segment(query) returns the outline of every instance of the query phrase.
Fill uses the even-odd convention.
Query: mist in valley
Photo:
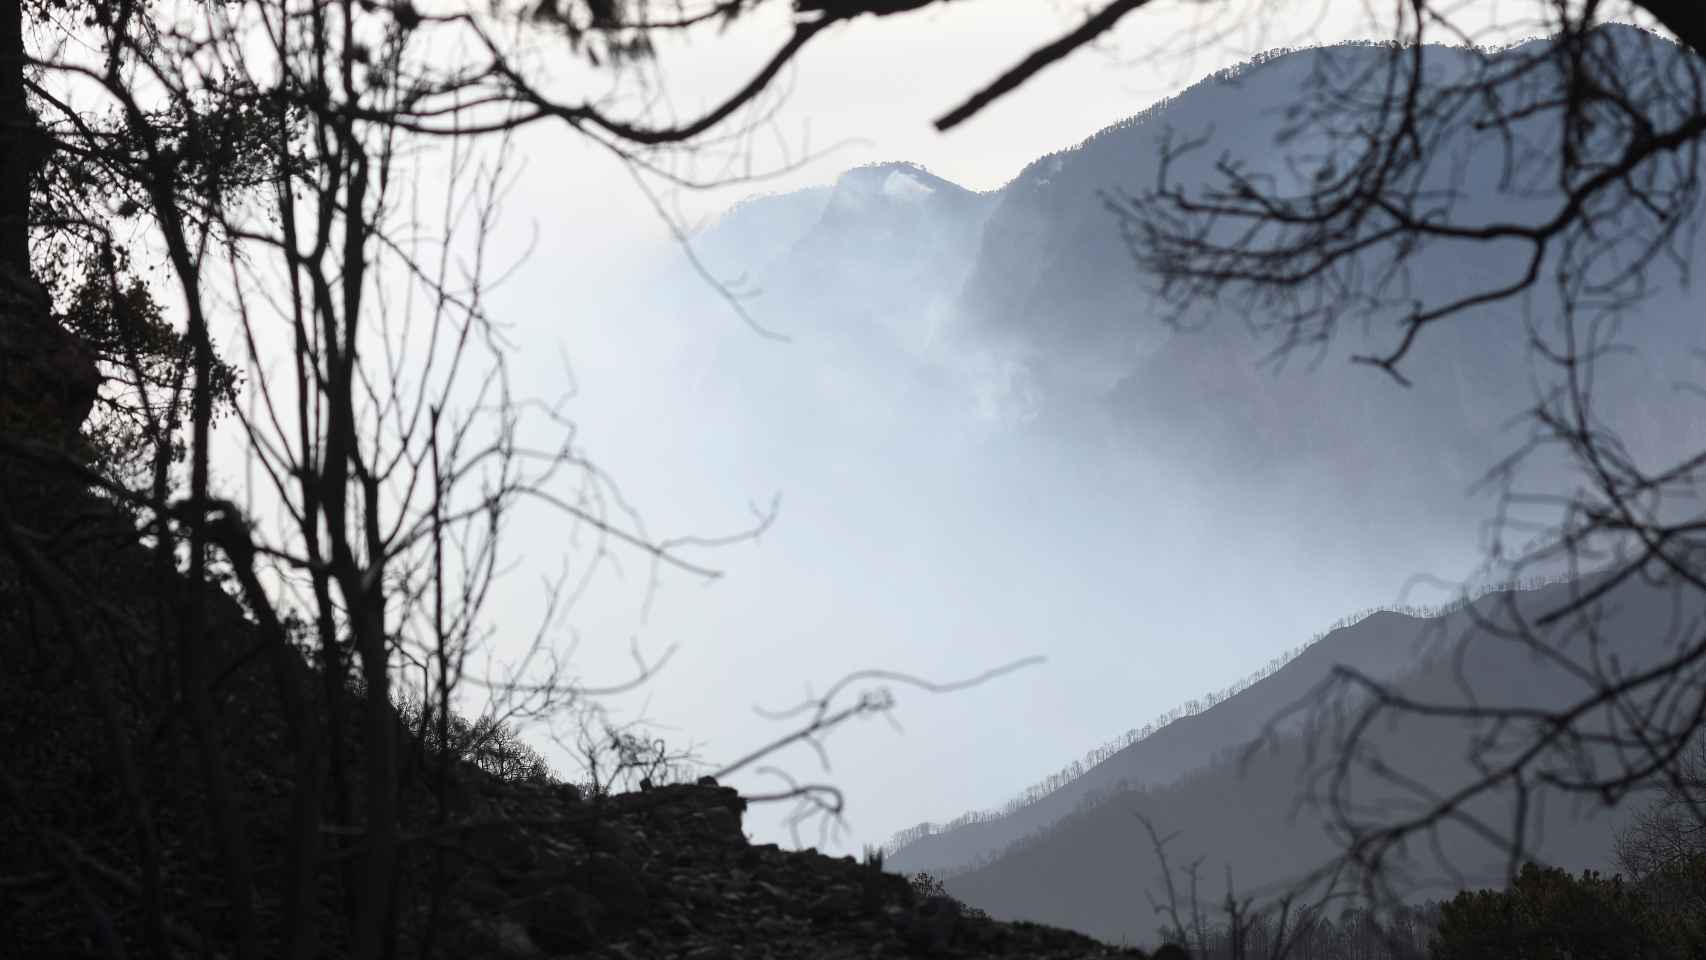
[[[949,890],[1002,915],[1067,925],[1107,939],[1142,937],[1150,921],[1119,911],[1160,875],[1126,807],[1185,778],[1199,784],[1158,795],[1160,825],[1186,829],[1177,853],[1227,858],[1240,844],[1209,824],[1227,816],[1290,838],[1239,875],[1271,890],[1332,855],[1322,813],[1297,812],[1307,788],[1300,744],[1244,781],[1237,752],[1340,662],[1388,679],[1421,669],[1423,648],[1475,630],[1411,618],[1353,623],[1370,608],[1435,608],[1503,581],[1529,535],[1557,518],[1553,504],[1523,500],[1580,486],[1574,465],[1542,448],[1509,475],[1493,469],[1535,434],[1530,409],[1559,376],[1534,345],[1562,335],[1551,290],[1455,319],[1416,349],[1407,386],[1350,357],[1388,347],[1394,335],[1372,315],[1325,341],[1287,349],[1257,310],[1234,303],[1167,304],[1132,259],[1121,202],[1152,184],[1164,135],[1213,131],[1184,182],[1207,181],[1214,156],[1240,156],[1281,181],[1307,182],[1309,150],[1270,148],[1296,92],[1323,60],[1353,71],[1381,54],[1355,46],[1274,56],[1219,75],[982,189],[968,189],[904,159],[854,166],[813,187],[756,193],[709,218],[687,243],[649,248],[577,332],[599,345],[599,363],[574,367],[585,440],[654,530],[725,534],[764,520],[761,535],[704,554],[727,575],[706,589],[666,572],[599,621],[609,632],[679,642],[673,659],[636,702],[664,733],[689,734],[712,764],[786,726],[742,708],[791,706],[851,671],[882,668],[941,683],[1040,655],[1046,660],[966,690],[934,695],[898,684],[894,724],[864,723],[826,737],[823,755],[799,747],[777,766],[801,782],[832,782],[845,792],[844,821],[800,808],[760,808],[747,820],[752,838],[851,854],[889,840],[892,868],[950,876]],[[1602,364],[1599,410],[1644,457],[1670,456],[1703,438],[1684,384],[1698,376],[1697,334],[1679,281],[1624,315],[1614,334],[1633,349]],[[1286,674],[1125,751],[1130,731],[1291,655],[1344,617],[1354,622]],[[1436,294],[1497,278],[1511,260],[1439,246],[1410,261],[1403,283]],[[1497,156],[1470,142],[1443,171],[1489,218],[1522,216],[1536,201],[1500,189]],[[1560,804],[1551,853],[1575,868],[1606,866],[1618,820]],[[1498,858],[1460,837],[1455,857],[1432,862],[1412,888],[1437,895],[1456,882],[1497,881]],[[1066,871],[988,866],[1018,841]],[[1119,867],[1117,881],[1059,847],[1080,834]],[[1474,680],[1497,690],[1522,661],[1493,659]],[[1014,800],[1060,770],[1070,782],[1040,804]],[[786,787],[785,776],[748,771],[736,782],[753,794]],[[1204,821],[1194,789],[1231,805]],[[1526,578],[1570,572],[1558,563],[1521,566]],[[936,834],[967,812],[995,820]],[[546,379],[563,366],[541,355],[529,370]],[[1466,69],[1445,51],[1435,69]],[[1441,757],[1462,753],[1442,732]]]
[[[761,537],[704,554],[728,576],[704,590],[666,572],[642,619],[630,603],[604,623],[680,643],[675,658],[643,695],[649,716],[725,755],[777,732],[746,706],[784,707],[851,670],[883,667],[940,683],[1040,654],[1048,661],[967,691],[934,696],[898,687],[900,732],[872,723],[830,737],[827,771],[804,749],[783,766],[796,777],[832,779],[848,793],[847,829],[825,834],[819,817],[790,832],[783,809],[754,815],[754,836],[851,853],[922,821],[996,808],[1037,780],[1185,701],[1227,686],[1347,615],[1376,606],[1441,604],[1499,574],[1485,565],[1502,484],[1477,485],[1532,429],[1522,415],[1550,372],[1532,358],[1522,325],[1472,315],[1422,348],[1411,389],[1347,359],[1389,335],[1359,329],[1272,362],[1276,343],[1231,309],[1177,331],[1131,258],[1109,199],[1152,180],[1161,132],[1175,128],[1226,130],[1210,147],[1259,157],[1316,55],[1303,52],[1204,83],[1147,114],[1030,164],[995,189],[968,190],[907,162],[864,164],[817,186],[740,201],[691,237],[693,261],[669,246],[649,251],[575,331],[600,348],[597,364],[572,364],[585,443],[656,532],[732,533],[779,507]],[[1683,352],[1643,351],[1621,377],[1617,404],[1664,405],[1697,361]],[[1470,283],[1473,271],[1447,253],[1412,267],[1416,284]],[[1540,456],[1515,488],[1544,491],[1567,481]],[[561,357],[538,353],[528,367],[541,384],[562,372]],[[1369,58],[1370,47],[1319,54]]]

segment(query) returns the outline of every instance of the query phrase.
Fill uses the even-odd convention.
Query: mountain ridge
[[[1322,742],[1336,735],[1330,721],[1301,728],[1274,728],[1246,748],[1162,786],[1117,785],[1089,797],[1056,823],[1021,837],[971,868],[947,872],[947,890],[997,918],[1056,924],[1113,942],[1143,940],[1151,931],[1129,910],[1133,898],[1159,881],[1159,862],[1135,812],[1149,818],[1163,836],[1174,836],[1168,851],[1175,867],[1201,859],[1209,885],[1202,908],[1212,911],[1221,898],[1220,877],[1235,877],[1235,894],[1262,902],[1302,889],[1312,870],[1334,862],[1352,825],[1407,810],[1408,794],[1394,783],[1423,783],[1446,794],[1483,775],[1468,750],[1440,749],[1446,743],[1468,744],[1479,727],[1454,718],[1407,715],[1369,731],[1386,770],[1349,768],[1345,787],[1321,779],[1336,768]],[[1494,642],[1517,609],[1530,621],[1597,586],[1604,577],[1591,575],[1524,591],[1495,592],[1430,622],[1435,641],[1417,666],[1388,680],[1390,690],[1419,702],[1553,708],[1585,694],[1587,681],[1519,644]],[[1609,869],[1616,829],[1633,815],[1633,804],[1611,805],[1602,798],[1561,794],[1530,806],[1526,818],[1515,821],[1515,794],[1495,788],[1479,796],[1464,810],[1502,830],[1520,821],[1528,859],[1569,869]],[[1509,866],[1506,852],[1455,820],[1440,820],[1424,833],[1412,850],[1389,865],[1387,876],[1412,903],[1470,886],[1500,885]],[[1686,616],[1673,608],[1669,586],[1629,581],[1615,587],[1598,627],[1630,670],[1665,654]],[[1405,617],[1368,617],[1365,628],[1407,637]],[[1547,634],[1563,643],[1575,626],[1567,622]],[[1324,793],[1345,789],[1343,812]],[[1355,704],[1320,705],[1329,717]],[[1275,794],[1298,794],[1295,803],[1273,804]]]
[[[1439,638],[1426,636],[1438,628],[1432,622],[1483,600],[1516,591],[1532,591],[1566,582],[1563,578],[1532,578],[1521,582],[1484,586],[1470,597],[1435,607],[1377,607],[1350,615],[1271,661],[1272,669],[1258,670],[1223,690],[1238,690],[1195,711],[1189,706],[1216,697],[1220,690],[1177,706],[1152,722],[1153,730],[1133,739],[1076,776],[1015,807],[1025,793],[994,810],[970,812],[941,825],[926,822],[896,833],[884,846],[888,864],[903,871],[950,875],[978,859],[967,851],[1015,842],[1067,817],[1095,792],[1124,784],[1134,787],[1162,787],[1243,747],[1260,735],[1275,712],[1296,704],[1327,676],[1327,669],[1342,663],[1382,680],[1414,667]],[[1230,725],[1230,733],[1205,737],[1191,725],[1217,721]],[[1153,737],[1184,742],[1143,747]],[[1133,777],[1134,768],[1143,768],[1146,777]],[[1179,767],[1196,757],[1196,767]]]

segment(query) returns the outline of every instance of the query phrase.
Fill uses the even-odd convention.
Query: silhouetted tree
[[[1699,739],[1678,758],[1673,771],[1658,786],[1660,795],[1652,800],[1619,832],[1615,848],[1618,867],[1631,878],[1640,880],[1676,865],[1683,864],[1706,853],[1706,816],[1700,809],[1706,797],[1706,739]]]
[[[487,601],[503,565],[500,533],[517,510],[538,509],[592,536],[599,554],[619,548],[700,577],[716,573],[682,555],[694,545],[649,537],[552,408],[511,393],[503,332],[487,312],[488,248],[513,162],[512,130],[561,123],[646,171],[727,129],[738,110],[762,95],[791,49],[696,118],[656,119],[642,85],[625,101],[562,93],[531,51],[549,43],[618,79],[650,56],[655,32],[713,28],[742,4],[695,17],[641,3],[503,4],[444,10],[362,0],[283,0],[191,7],[97,0],[68,28],[58,7],[13,7],[7,23],[42,22],[37,44],[0,34],[0,166],[0,260],[22,293],[0,324],[0,466],[28,465],[122,505],[152,531],[160,612],[144,625],[116,612],[133,645],[169,668],[170,684],[121,697],[84,623],[107,585],[70,574],[81,562],[32,509],[0,490],[0,546],[65,636],[134,825],[120,866],[102,874],[120,890],[122,925],[100,897],[83,902],[109,953],[169,956],[174,938],[209,956],[306,958],[330,951],[366,959],[432,949],[444,921],[445,839],[467,825],[452,798],[468,764],[502,780],[541,778],[539,757],[516,740],[520,727],[644,680],[656,664],[642,659],[633,678],[596,688],[569,674],[549,640],[565,585],[549,585],[543,623],[520,660],[483,675],[466,667],[489,628]],[[133,471],[104,451],[94,464],[63,441],[87,416],[89,390],[45,409],[32,395],[76,383],[97,347],[149,398],[122,410],[160,453]],[[862,672],[799,707],[798,728],[715,771],[726,776],[857,716],[889,709],[893,683],[949,690],[899,674]],[[260,487],[252,513],[214,480],[214,418],[228,410]],[[28,277],[34,231],[75,271],[57,285],[65,323],[48,323],[50,296]],[[213,345],[214,325],[235,329],[235,349],[261,376],[246,408],[230,404],[235,378]],[[155,822],[167,808],[208,841],[185,861],[163,857]],[[44,825],[36,849],[81,890],[88,870]],[[757,800],[797,799],[838,814],[841,794],[830,784],[792,784]],[[613,747],[629,769],[659,759],[649,740],[617,736]],[[129,258],[146,255],[164,264],[164,281],[137,280]],[[183,737],[186,750],[153,772],[155,740]],[[472,724],[457,718],[471,687],[488,695]],[[23,810],[24,786],[5,774],[0,803]],[[262,710],[276,712],[276,740],[254,744]],[[535,447],[526,424],[561,431],[557,444]],[[798,26],[798,43],[839,19],[826,16]],[[431,830],[418,821],[422,793],[434,799]],[[119,224],[142,234],[130,247],[114,240]],[[259,763],[282,765],[277,777],[248,776]],[[164,483],[161,473],[181,460],[182,483]],[[54,431],[19,422],[30,416],[53,420]],[[240,600],[241,630],[221,585]]]

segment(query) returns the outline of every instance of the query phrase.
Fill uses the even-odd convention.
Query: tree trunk
[[[33,278],[30,267],[30,209],[32,177],[45,157],[48,143],[30,109],[25,86],[24,9],[21,0],[0,0],[0,431],[61,447],[75,446],[78,429],[91,410],[100,381],[94,358],[81,341],[53,323],[48,294]]]
[[[41,139],[26,98],[23,29],[24,12],[21,0],[0,0],[0,275],[29,276],[29,218],[30,182],[40,157]]]

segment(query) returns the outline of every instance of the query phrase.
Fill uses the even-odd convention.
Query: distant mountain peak
[[[847,170],[836,180],[830,205],[847,209],[863,209],[878,203],[914,203],[935,198],[970,196],[974,192],[932,173],[920,164],[900,161],[864,165]]]

